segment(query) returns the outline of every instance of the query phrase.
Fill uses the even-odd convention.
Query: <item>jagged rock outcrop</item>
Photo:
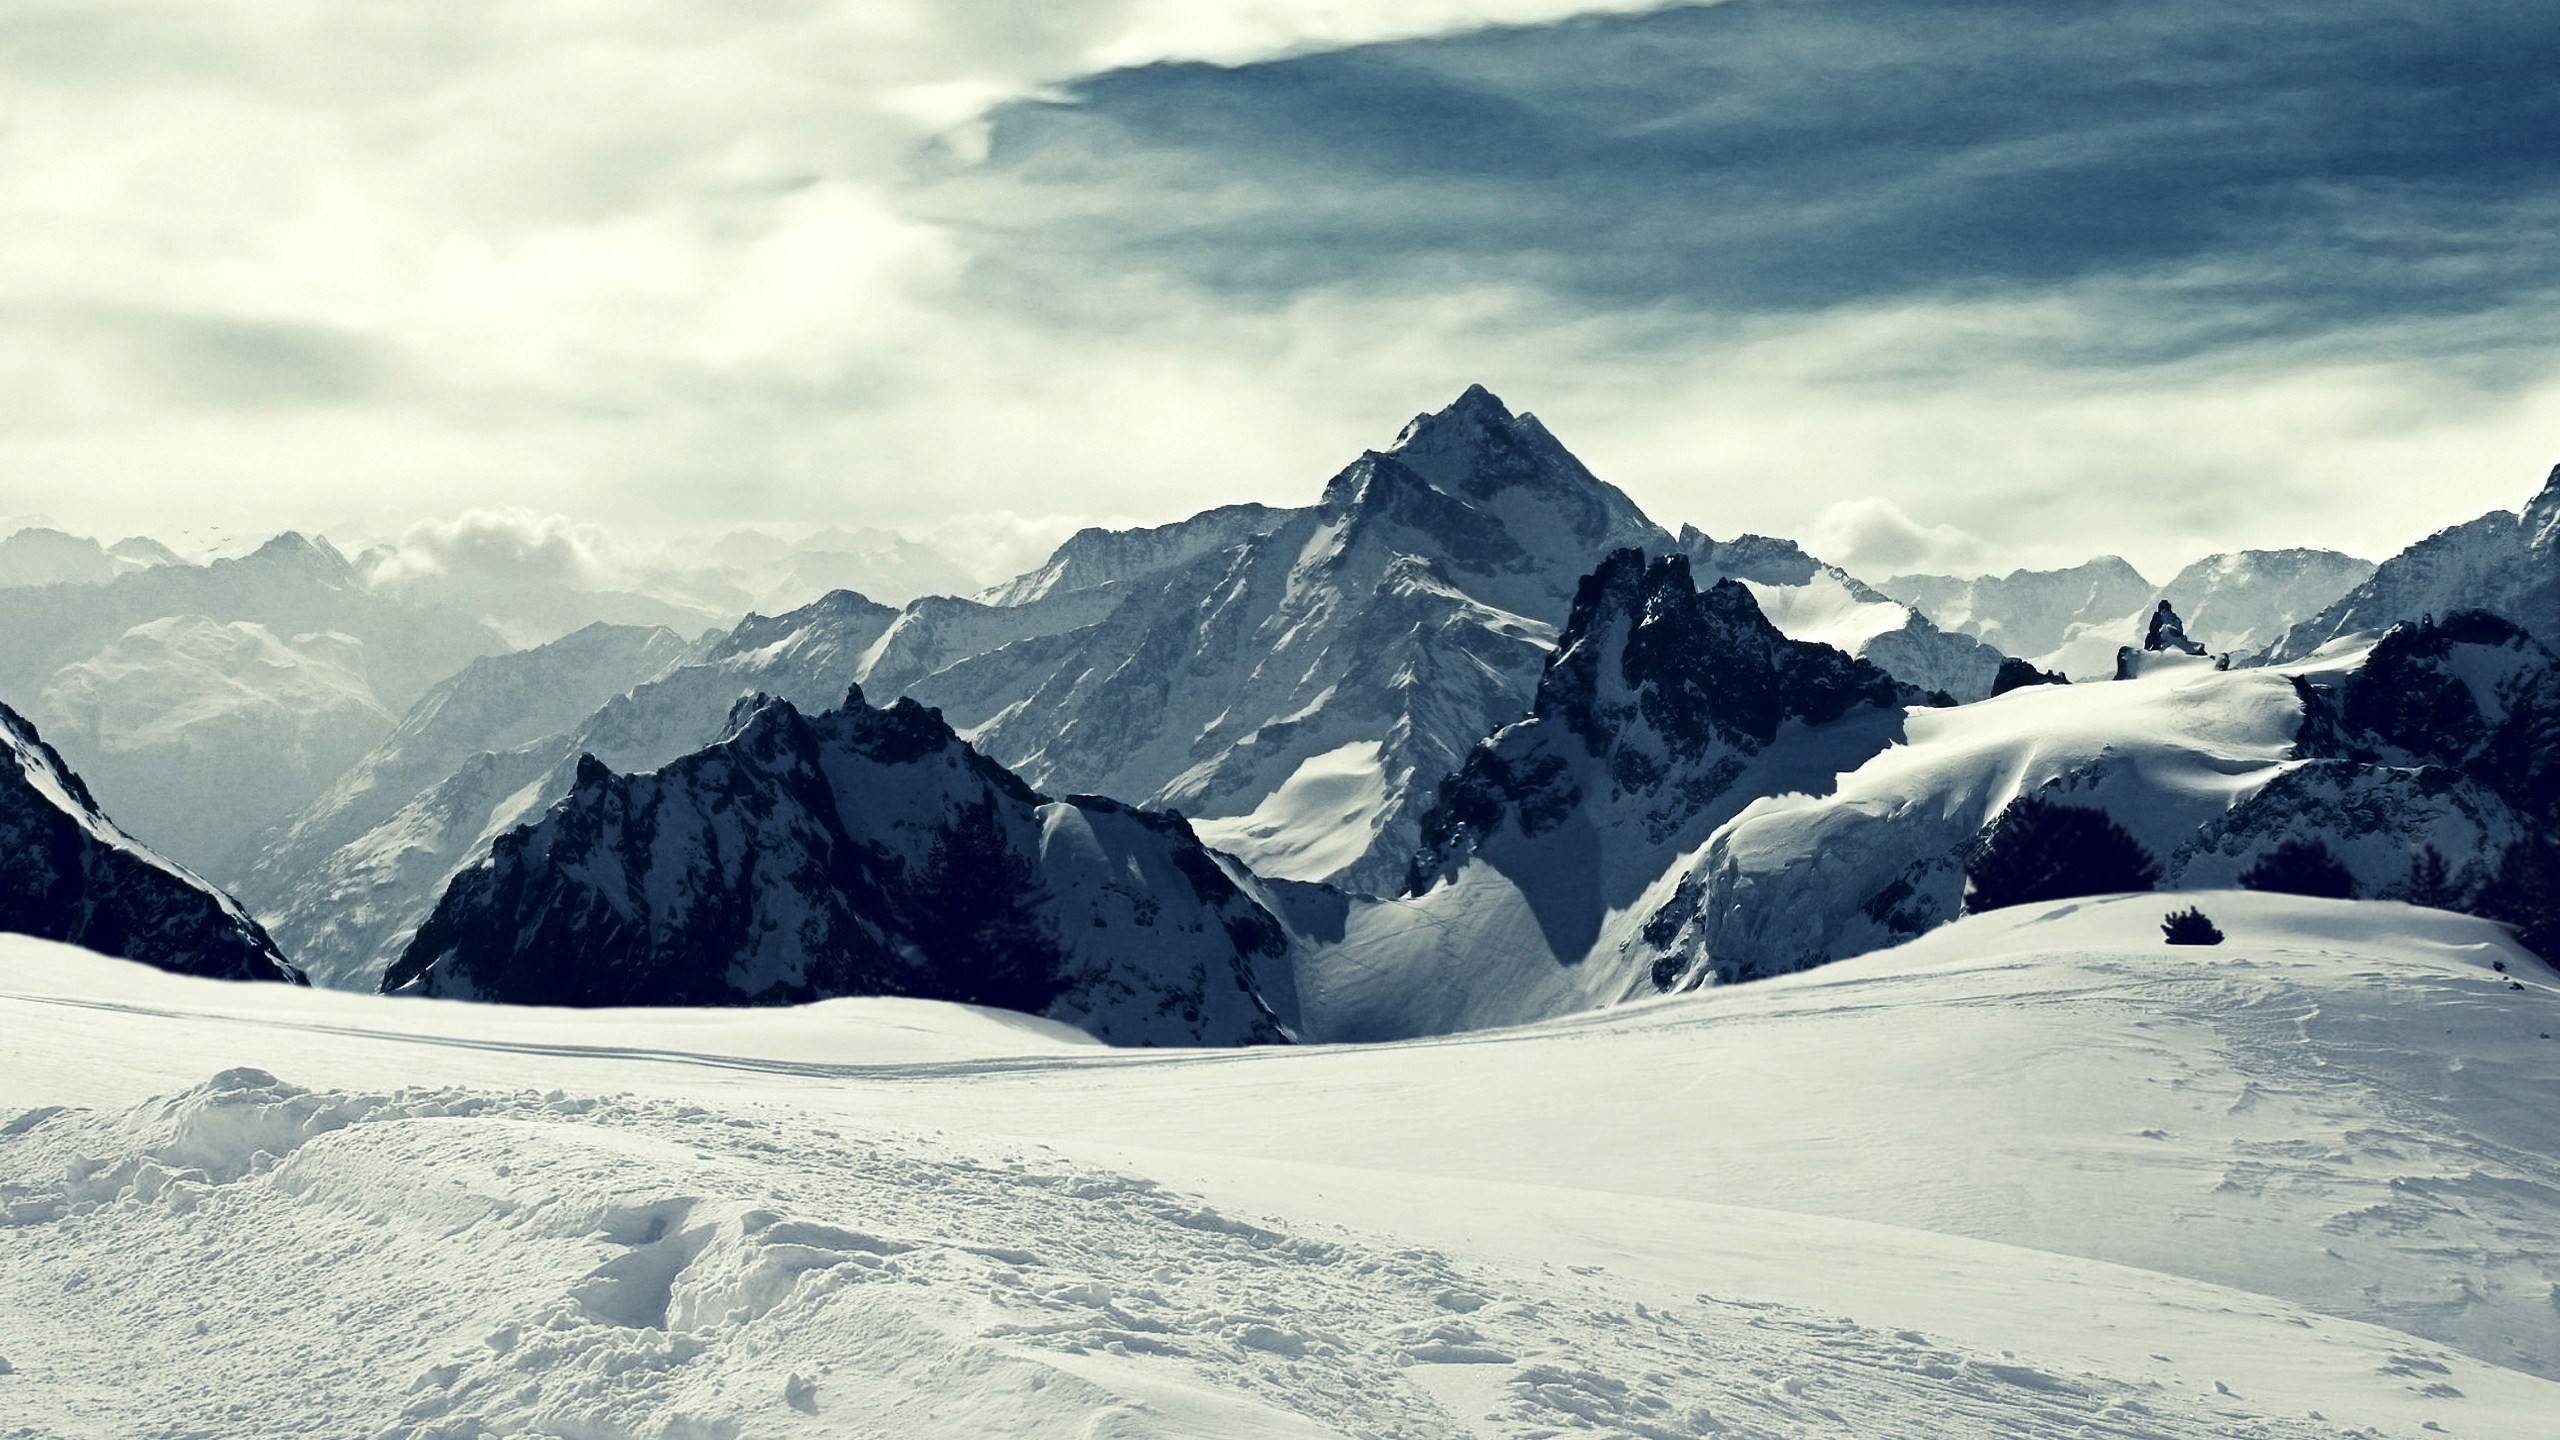
[[[266,934],[235,902],[133,839],[104,815],[79,777],[17,711],[0,704],[0,863],[0,930],[64,942],[183,974],[209,978],[304,982]]]
[[[2171,602],[2162,598],[2153,611],[2146,628],[2142,644],[2143,650],[2156,653],[2173,652],[2199,656],[2206,653],[2204,645],[2188,639],[2184,627]]]
[[[1652,559],[1633,549],[1613,553],[1583,582],[1556,650],[1542,673],[1530,717],[1477,747],[1446,784],[1427,819],[1406,890],[1414,894],[1451,877],[1507,830],[1531,841],[1576,816],[1605,813],[1613,825],[1631,817],[1651,847],[1674,842],[1717,803],[1785,725],[1826,726],[1860,705],[1888,710],[1927,699],[1878,667],[1828,646],[1790,639],[1768,622],[1747,586],[1729,578],[1697,590],[1685,554]]]
[[[1995,696],[2020,688],[2036,685],[2057,685],[2070,683],[2067,678],[2057,672],[2040,669],[2028,661],[2014,657],[2004,657],[1995,678],[1991,693]]]
[[[1085,796],[1051,801],[958,739],[935,712],[904,698],[884,711],[864,704],[857,688],[840,708],[813,716],[769,696],[740,702],[724,739],[649,774],[620,774],[582,756],[569,794],[545,817],[499,837],[485,858],[459,875],[383,984],[386,990],[523,1003],[584,1005],[793,1003],[843,995],[900,995],[999,1006],[1068,1020],[1117,1043],[1242,1043],[1283,1038],[1259,989],[1286,983],[1287,937],[1276,920],[1242,891],[1180,819]]]

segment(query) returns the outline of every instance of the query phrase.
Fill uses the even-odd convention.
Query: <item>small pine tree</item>
[[[2016,905],[2093,895],[2150,891],[2157,887],[2158,864],[2133,836],[2101,810],[2063,804],[2030,794],[2013,801],[1992,824],[1966,868],[1965,910],[1972,914]]]
[[[2458,903],[2459,895],[2453,883],[2447,858],[2434,845],[2428,844],[2421,847],[2412,857],[2409,877],[2402,897],[2410,904],[2429,908],[2450,909]]]
[[[2239,877],[2239,885],[2250,890],[2334,899],[2355,899],[2358,890],[2352,874],[2323,841],[2296,838],[2285,840],[2261,858]]]
[[[2174,945],[2193,945],[2208,946],[2221,944],[2225,936],[2198,907],[2172,912],[2165,917],[2162,928],[2167,943]]]

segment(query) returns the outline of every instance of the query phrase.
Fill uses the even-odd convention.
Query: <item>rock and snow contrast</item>
[[[2560,489],[2371,565],[2323,550],[2230,551],[2155,587],[2125,563],[1872,585],[1778,537],[1663,530],[1528,416],[1477,386],[1339,471],[1307,508],[1233,505],[1143,530],[1081,529],[1029,574],[991,587],[888,531],[731,532],[696,553],[482,587],[397,545],[355,560],[294,534],[212,561],[25,530],[0,555],[0,716],[0,1249],[0,1434],[538,1435],[1697,1436],[2520,1437],[2560,1410],[2560,1110],[2560,832]]]
[[[885,710],[866,705],[857,689],[838,709],[806,716],[785,699],[742,701],[720,742],[647,775],[618,775],[584,757],[570,793],[543,819],[497,838],[489,857],[460,874],[383,982],[384,990],[530,1004],[777,1004],[847,995],[894,995],[969,1002],[1046,1015],[1116,1043],[1242,1044],[1282,1038],[1258,992],[1288,951],[1279,922],[1248,898],[1181,821],[1089,796],[1053,802],[974,751],[932,711],[904,698]]]
[[[2560,1411],[2560,1269],[2547,1242],[2560,1224],[2560,986],[2493,925],[2397,905],[2217,891],[2193,896],[2228,936],[2217,948],[2166,947],[2154,896],[2062,903],[1970,918],[1903,949],[1567,1022],[1417,1044],[1182,1053],[1109,1051],[1042,1021],[910,1000],[837,1001],[783,1011],[559,1011],[211,985],[6,936],[0,954],[0,1417],[38,1434],[1117,1436],[2111,1437],[2115,1440],[2523,1440]]]
[[[0,888],[0,932],[58,940],[190,975],[229,980],[303,980],[262,928],[231,899],[142,845],[105,816],[79,777],[24,717],[0,704]]]

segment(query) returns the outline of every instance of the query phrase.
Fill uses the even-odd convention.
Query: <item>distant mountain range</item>
[[[1778,537],[1663,530],[1541,425],[1477,386],[1338,471],[1308,507],[1231,506],[1143,530],[1083,530],[1012,582],[883,603],[847,588],[720,627],[590,623],[519,649],[509,637],[584,613],[555,587],[483,598],[401,583],[298,534],[210,564],[42,531],[0,554],[45,583],[0,588],[0,684],[61,748],[21,767],[170,851],[152,873],[227,881],[319,984],[570,1003],[762,1003],[871,991],[1013,1004],[1145,1042],[1371,1038],[1511,1023],[1678,988],[1778,973],[1899,941],[1953,917],[1967,857],[2001,810],[2028,793],[2105,809],[2155,856],[2167,885],[2226,884],[2285,838],[2320,837],[2368,894],[2406,888],[2415,851],[2446,857],[2442,898],[2485,904],[2555,801],[2552,631],[2560,629],[2560,470],[2530,505],[2446,531],[2379,565],[2309,548],[2217,554],[2157,587],[2121,559],[1994,577],[1898,576],[1874,586]],[[681,563],[780,591],[847,567],[948,581],[923,548],[878,531],[791,540],[737,531]],[[939,896],[966,865],[1003,878],[978,941]]]
[[[2069,568],[1963,579],[1925,574],[1895,576],[1880,588],[1944,624],[2044,668],[2078,679],[2109,676],[2117,647],[2141,642],[2143,625],[2159,600],[2172,601],[2194,637],[2216,652],[2252,655],[2275,644],[2291,627],[2315,615],[2375,572],[2373,563],[2326,549],[2244,550],[2213,555],[2185,567],[2166,586],[2155,586],[2123,559],[2107,555]]]

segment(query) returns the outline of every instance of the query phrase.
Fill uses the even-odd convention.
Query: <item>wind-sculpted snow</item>
[[[24,718],[0,704],[0,879],[0,930],[71,943],[181,973],[217,979],[302,980],[261,927],[231,899],[142,845],[104,816],[82,781]]]
[[[840,995],[917,995],[1050,1015],[1121,1043],[1241,1043],[1282,1038],[1260,987],[1286,983],[1287,939],[1279,924],[1240,890],[1177,817],[1158,816],[1093,797],[1049,801],[958,739],[934,712],[904,698],[885,711],[865,706],[857,689],[840,708],[812,717],[775,698],[742,701],[725,739],[652,773],[622,776],[583,756],[571,791],[546,817],[497,837],[488,857],[459,874],[382,985],[387,990],[516,1003],[594,1005],[791,1004]]]
[[[1952,919],[1960,903],[1962,866],[1976,837],[2015,795],[2031,792],[2107,811],[2164,863],[2164,889],[2227,885],[2283,839],[2318,839],[2340,854],[2364,895],[2402,894],[2420,851],[2433,846],[2455,871],[2455,901],[2471,905],[2506,849],[2551,815],[2560,776],[2560,675],[2547,651],[2495,616],[2475,615],[2395,631],[2370,652],[2332,652],[2284,669],[2224,672],[2197,656],[2116,684],[2022,688],[1985,705],[1913,717],[1909,741],[1843,776],[1833,794],[1768,799],[1740,815],[1708,844],[1654,924],[1692,983],[1779,973],[1899,941]]]

